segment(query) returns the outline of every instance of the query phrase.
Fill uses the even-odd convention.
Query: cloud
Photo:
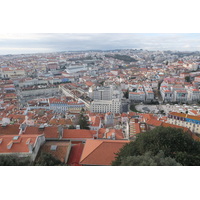
[[[173,34],[140,33],[142,34],[136,33],[76,33],[39,33],[29,34],[20,33],[16,34],[0,34],[0,54],[29,53],[51,52],[61,51],[84,50],[100,49],[102,50],[132,48],[137,48],[151,50],[189,50],[193,51],[200,50],[200,46],[198,45],[200,42],[200,34],[196,33],[192,34]]]

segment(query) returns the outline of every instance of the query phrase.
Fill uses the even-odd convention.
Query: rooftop
[[[83,165],[108,165],[106,166],[111,165],[112,161],[114,161],[116,156],[115,153],[117,153],[125,144],[129,142],[130,141],[112,140],[87,140],[84,147],[82,155],[80,160],[80,164]]]

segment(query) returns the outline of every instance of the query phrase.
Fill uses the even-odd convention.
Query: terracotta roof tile
[[[18,135],[20,130],[19,127],[20,129],[20,125],[12,124],[14,125],[6,125],[6,127],[4,127],[0,126],[0,135]]]
[[[175,116],[187,118],[196,120],[200,121],[200,117],[186,114],[183,113],[171,112],[168,114]]]
[[[114,161],[116,156],[115,153],[117,153],[125,144],[129,142],[130,141],[108,140],[87,140],[84,147],[82,155],[80,160],[80,164],[85,165],[111,165],[112,161]]]
[[[105,134],[106,136],[106,138],[111,138],[112,134],[115,133],[115,139],[118,140],[123,140],[124,138],[123,134],[121,129],[117,130],[119,129],[110,129],[108,130],[104,128],[100,128],[98,132],[98,138],[103,139]]]
[[[163,122],[161,125],[161,126],[166,127],[179,128],[183,129],[186,133],[187,132],[191,130],[188,128],[176,125]]]
[[[100,126],[100,122],[101,122],[100,118],[101,117],[93,116],[89,119],[91,119],[91,125],[90,126],[96,127]]]
[[[78,144],[77,144],[71,147],[71,151],[70,154],[68,161],[68,163],[67,164],[71,166],[80,166],[80,164],[79,164],[82,153],[83,152],[84,144],[80,143]]]
[[[84,138],[93,138],[93,137],[96,133],[97,132],[92,130],[78,129],[64,129],[63,134],[63,138],[70,138],[68,139],[73,138],[81,138],[79,139]]]
[[[44,143],[41,148],[41,153],[43,152],[51,154],[51,155],[62,162],[66,162],[68,159],[69,153],[71,149],[71,143],[67,141],[48,141]],[[53,144],[56,148],[57,149],[53,150],[51,148]]]
[[[45,136],[45,138],[57,138],[55,139],[59,138],[59,136],[58,127],[52,127],[54,126],[48,127],[43,128],[45,129],[39,129],[39,127],[35,127],[31,126],[30,127],[26,127],[25,132],[23,133],[24,135],[35,134],[44,134]]]
[[[149,125],[156,126],[161,126],[162,122],[162,121],[157,120],[153,119],[149,119],[146,123]]]
[[[36,141],[36,140],[39,135],[20,135],[18,139],[17,140],[13,140],[13,138],[17,135],[2,135],[1,134],[0,139],[2,142],[0,144],[0,153],[27,153],[29,152],[29,148],[27,143],[27,139],[30,139],[31,143],[34,145]],[[9,143],[11,145],[10,150],[8,147]]]

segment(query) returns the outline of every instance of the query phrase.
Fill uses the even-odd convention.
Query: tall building
[[[91,98],[95,100],[111,100],[113,95],[113,90],[112,86],[110,87],[104,87],[96,88],[96,89],[92,91]]]
[[[90,108],[91,112],[104,113],[110,112],[115,113],[121,113],[121,100],[119,99],[113,99],[111,100],[94,100],[91,104]]]
[[[172,124],[185,127],[190,129],[191,131],[195,133],[200,134],[200,117],[187,114],[174,112],[170,112],[168,115],[167,121],[165,122]]]
[[[89,95],[93,100],[90,107],[91,112],[106,113],[110,112],[115,113],[120,113],[121,111],[121,91],[115,90],[114,91],[113,86],[110,86],[106,87],[97,87],[96,89],[92,90],[89,91]]]

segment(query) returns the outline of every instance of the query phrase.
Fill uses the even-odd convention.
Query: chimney
[[[30,145],[31,139],[31,138],[28,138],[26,141],[27,146],[29,143]]]
[[[107,138],[107,134],[109,131],[109,129],[107,127],[106,130],[104,134],[104,137],[102,138]]]
[[[116,136],[115,138],[116,135],[114,131],[112,134],[112,139],[115,140]]]
[[[11,149],[12,145],[13,145],[13,141],[10,141],[7,145],[7,149]]]
[[[58,126],[59,139],[62,139],[63,135],[63,127],[62,126]]]
[[[34,152],[33,151],[33,144],[31,143],[28,144],[29,152],[30,153]]]

